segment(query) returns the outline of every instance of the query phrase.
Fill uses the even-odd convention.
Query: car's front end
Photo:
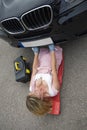
[[[87,1],[85,0],[74,0],[74,2],[70,3],[65,2],[65,0],[17,0],[1,0],[0,3],[0,37],[5,40],[8,41],[9,44],[15,47],[23,47],[40,46],[49,44],[53,42],[56,43],[60,44],[60,43],[68,41],[76,38],[87,33],[87,18],[86,20],[87,12]]]

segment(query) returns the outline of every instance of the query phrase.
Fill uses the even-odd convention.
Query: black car
[[[4,39],[5,40],[11,45],[15,47],[23,47],[40,46],[49,44],[53,42],[59,44],[72,40],[73,40],[79,37],[87,34],[87,0],[0,0],[0,38]]]

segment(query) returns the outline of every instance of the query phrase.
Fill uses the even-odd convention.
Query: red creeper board
[[[53,107],[52,105],[52,110],[50,114],[59,115],[60,113],[60,92],[54,97],[52,97]],[[62,84],[63,75],[64,65],[64,57],[63,55],[62,61],[59,67],[58,72],[58,78],[60,85],[61,88]]]

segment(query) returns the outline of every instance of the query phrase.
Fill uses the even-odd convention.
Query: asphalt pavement
[[[31,49],[29,48],[24,48],[18,49],[20,48],[14,48],[4,41],[0,39],[0,130],[87,130],[87,37],[85,37],[74,41],[64,44],[61,45],[63,49],[64,53],[64,69],[63,84],[61,90],[61,114],[58,116],[50,115],[42,116],[38,117],[29,112],[26,107],[25,100],[26,102],[26,97],[28,93],[28,89],[29,83],[23,84],[24,83],[19,83],[15,81],[14,67],[13,63],[16,58],[21,55],[22,55],[27,58],[27,60],[31,62],[32,65],[33,57],[33,53]]]

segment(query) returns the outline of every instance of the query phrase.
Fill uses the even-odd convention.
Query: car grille
[[[30,11],[24,14],[23,14],[21,18],[23,23],[28,30],[34,30],[39,29],[45,27],[47,27],[52,21],[53,13],[51,7],[46,5],[47,6],[43,6]]]
[[[47,5],[45,5],[40,7],[39,7],[25,13],[21,16],[19,17],[21,18],[14,17],[6,19],[2,21],[1,20],[1,24],[6,32],[10,34],[20,34],[25,32],[27,30],[25,29],[30,30],[36,30],[42,28],[44,28],[50,25],[52,21],[53,16],[53,12],[51,6]]]
[[[7,19],[1,22],[1,23],[3,27],[8,33],[12,34],[16,34],[23,33],[25,30],[21,23],[20,22],[18,18],[10,18],[8,19]]]

